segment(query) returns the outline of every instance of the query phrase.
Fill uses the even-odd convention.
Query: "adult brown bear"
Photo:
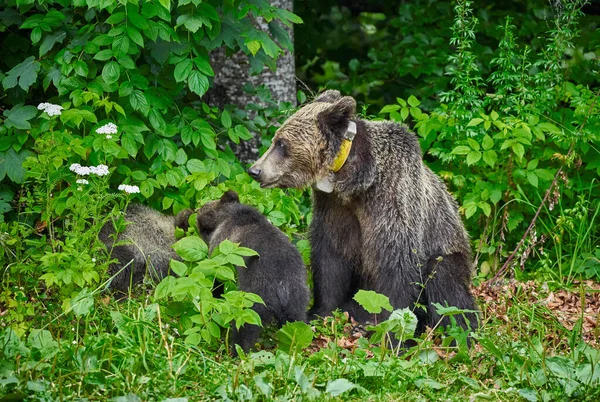
[[[269,149],[249,170],[249,174],[261,183],[262,187],[287,187],[300,188],[311,184],[315,186],[313,194],[313,218],[310,227],[314,289],[314,304],[311,310],[312,315],[325,316],[337,308],[347,311],[359,321],[366,321],[370,316],[352,299],[358,289],[373,290],[388,296],[394,308],[413,307],[417,302],[427,309],[415,308],[420,330],[426,325],[433,327],[440,319],[432,302],[472,310],[477,309],[469,289],[472,267],[470,247],[467,234],[458,213],[457,204],[439,178],[423,162],[417,137],[400,124],[388,121],[366,121],[355,117],[356,102],[352,97],[342,97],[338,91],[326,91],[312,102],[306,105],[289,118],[277,132]],[[456,317],[460,326],[473,328],[477,326],[476,313]],[[448,324],[448,317],[442,319],[442,325]]]

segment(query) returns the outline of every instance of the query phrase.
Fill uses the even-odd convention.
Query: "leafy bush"
[[[576,34],[577,20],[581,3],[573,2],[554,21],[543,51],[535,55],[529,46],[521,48],[516,44],[512,19],[508,18],[502,27],[504,35],[498,46],[500,52],[490,61],[491,75],[482,76],[474,49],[476,19],[467,0],[457,4],[452,43],[457,52],[448,59],[453,90],[442,93],[443,103],[430,113],[423,112],[417,98],[398,99],[396,104],[385,106],[380,113],[397,121],[413,122],[424,152],[437,158],[428,164],[451,185],[451,190],[459,200],[472,234],[477,239],[476,248],[484,276],[499,269],[499,264],[517,244],[521,254],[521,270],[528,256],[553,235],[554,228],[546,221],[538,239],[533,225],[538,224],[538,205],[547,208],[541,221],[558,219],[551,211],[560,198],[565,205],[573,205],[577,200],[576,194],[583,189],[588,189],[590,199],[598,199],[600,191],[597,181],[600,153],[598,149],[600,124],[598,94],[584,85],[575,85],[564,78],[562,65],[558,62],[571,46]],[[591,228],[586,232],[577,232],[589,238],[587,253],[592,252],[599,233]],[[570,258],[575,259],[582,250],[569,249]],[[559,278],[564,275],[559,257]],[[598,205],[597,201],[588,206],[594,210]]]

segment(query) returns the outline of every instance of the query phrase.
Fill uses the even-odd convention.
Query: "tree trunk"
[[[222,108],[227,104],[232,104],[242,108],[249,103],[262,104],[257,97],[244,92],[243,88],[246,83],[250,83],[257,87],[263,84],[270,89],[273,99],[278,102],[289,102],[296,106],[295,59],[292,51],[287,50],[278,58],[276,71],[271,71],[266,65],[260,74],[252,76],[248,73],[250,67],[248,57],[241,51],[228,58],[225,53],[225,47],[222,47],[211,53],[211,64],[215,73],[213,86],[209,92],[208,102],[212,105]],[[260,133],[253,133],[253,138],[247,141],[243,141],[239,144],[231,144],[233,151],[242,163],[254,161],[258,158],[258,150],[260,146]],[[271,5],[280,8],[293,11],[293,0],[270,0]],[[268,24],[261,18],[258,22],[261,29],[268,32]],[[293,28],[282,25],[289,35],[293,44]]]

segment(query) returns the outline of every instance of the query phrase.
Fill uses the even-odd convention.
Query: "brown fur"
[[[250,168],[249,173],[266,187],[302,187],[313,184],[326,175],[339,150],[350,120],[357,124],[357,132],[347,162],[333,177],[333,192],[328,194],[314,189],[313,218],[311,229],[312,263],[315,302],[311,312],[316,315],[326,315],[337,308],[348,310],[357,319],[363,321],[371,317],[351,299],[358,289],[369,289],[387,295],[395,308],[412,307],[417,303],[427,306],[427,312],[415,308],[422,330],[425,325],[435,326],[440,319],[431,303],[447,304],[475,311],[475,305],[469,289],[471,274],[471,255],[468,237],[458,213],[457,205],[441,180],[423,163],[417,137],[402,125],[388,121],[374,122],[355,118],[355,101],[350,97],[343,97],[336,91],[327,91],[313,102],[299,110],[277,131],[272,147]],[[476,316],[470,312],[466,316],[472,327],[477,325]],[[461,317],[457,317],[459,324],[466,327],[468,323]],[[441,324],[448,324],[447,317]]]

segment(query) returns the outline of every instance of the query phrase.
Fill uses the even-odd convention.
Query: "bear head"
[[[239,197],[235,191],[231,190],[225,192],[219,200],[211,201],[205,204],[198,210],[197,217],[197,225],[203,240],[208,243],[213,233],[224,220],[231,216],[231,209],[240,204]]]
[[[355,100],[348,96],[342,97],[339,91],[330,90],[325,92],[310,103],[304,106],[289,118],[285,122],[277,131],[270,147],[260,159],[249,169],[248,173],[261,183],[261,187],[301,188],[316,182],[330,173],[330,168],[337,156],[351,119],[355,116],[356,106]]]

